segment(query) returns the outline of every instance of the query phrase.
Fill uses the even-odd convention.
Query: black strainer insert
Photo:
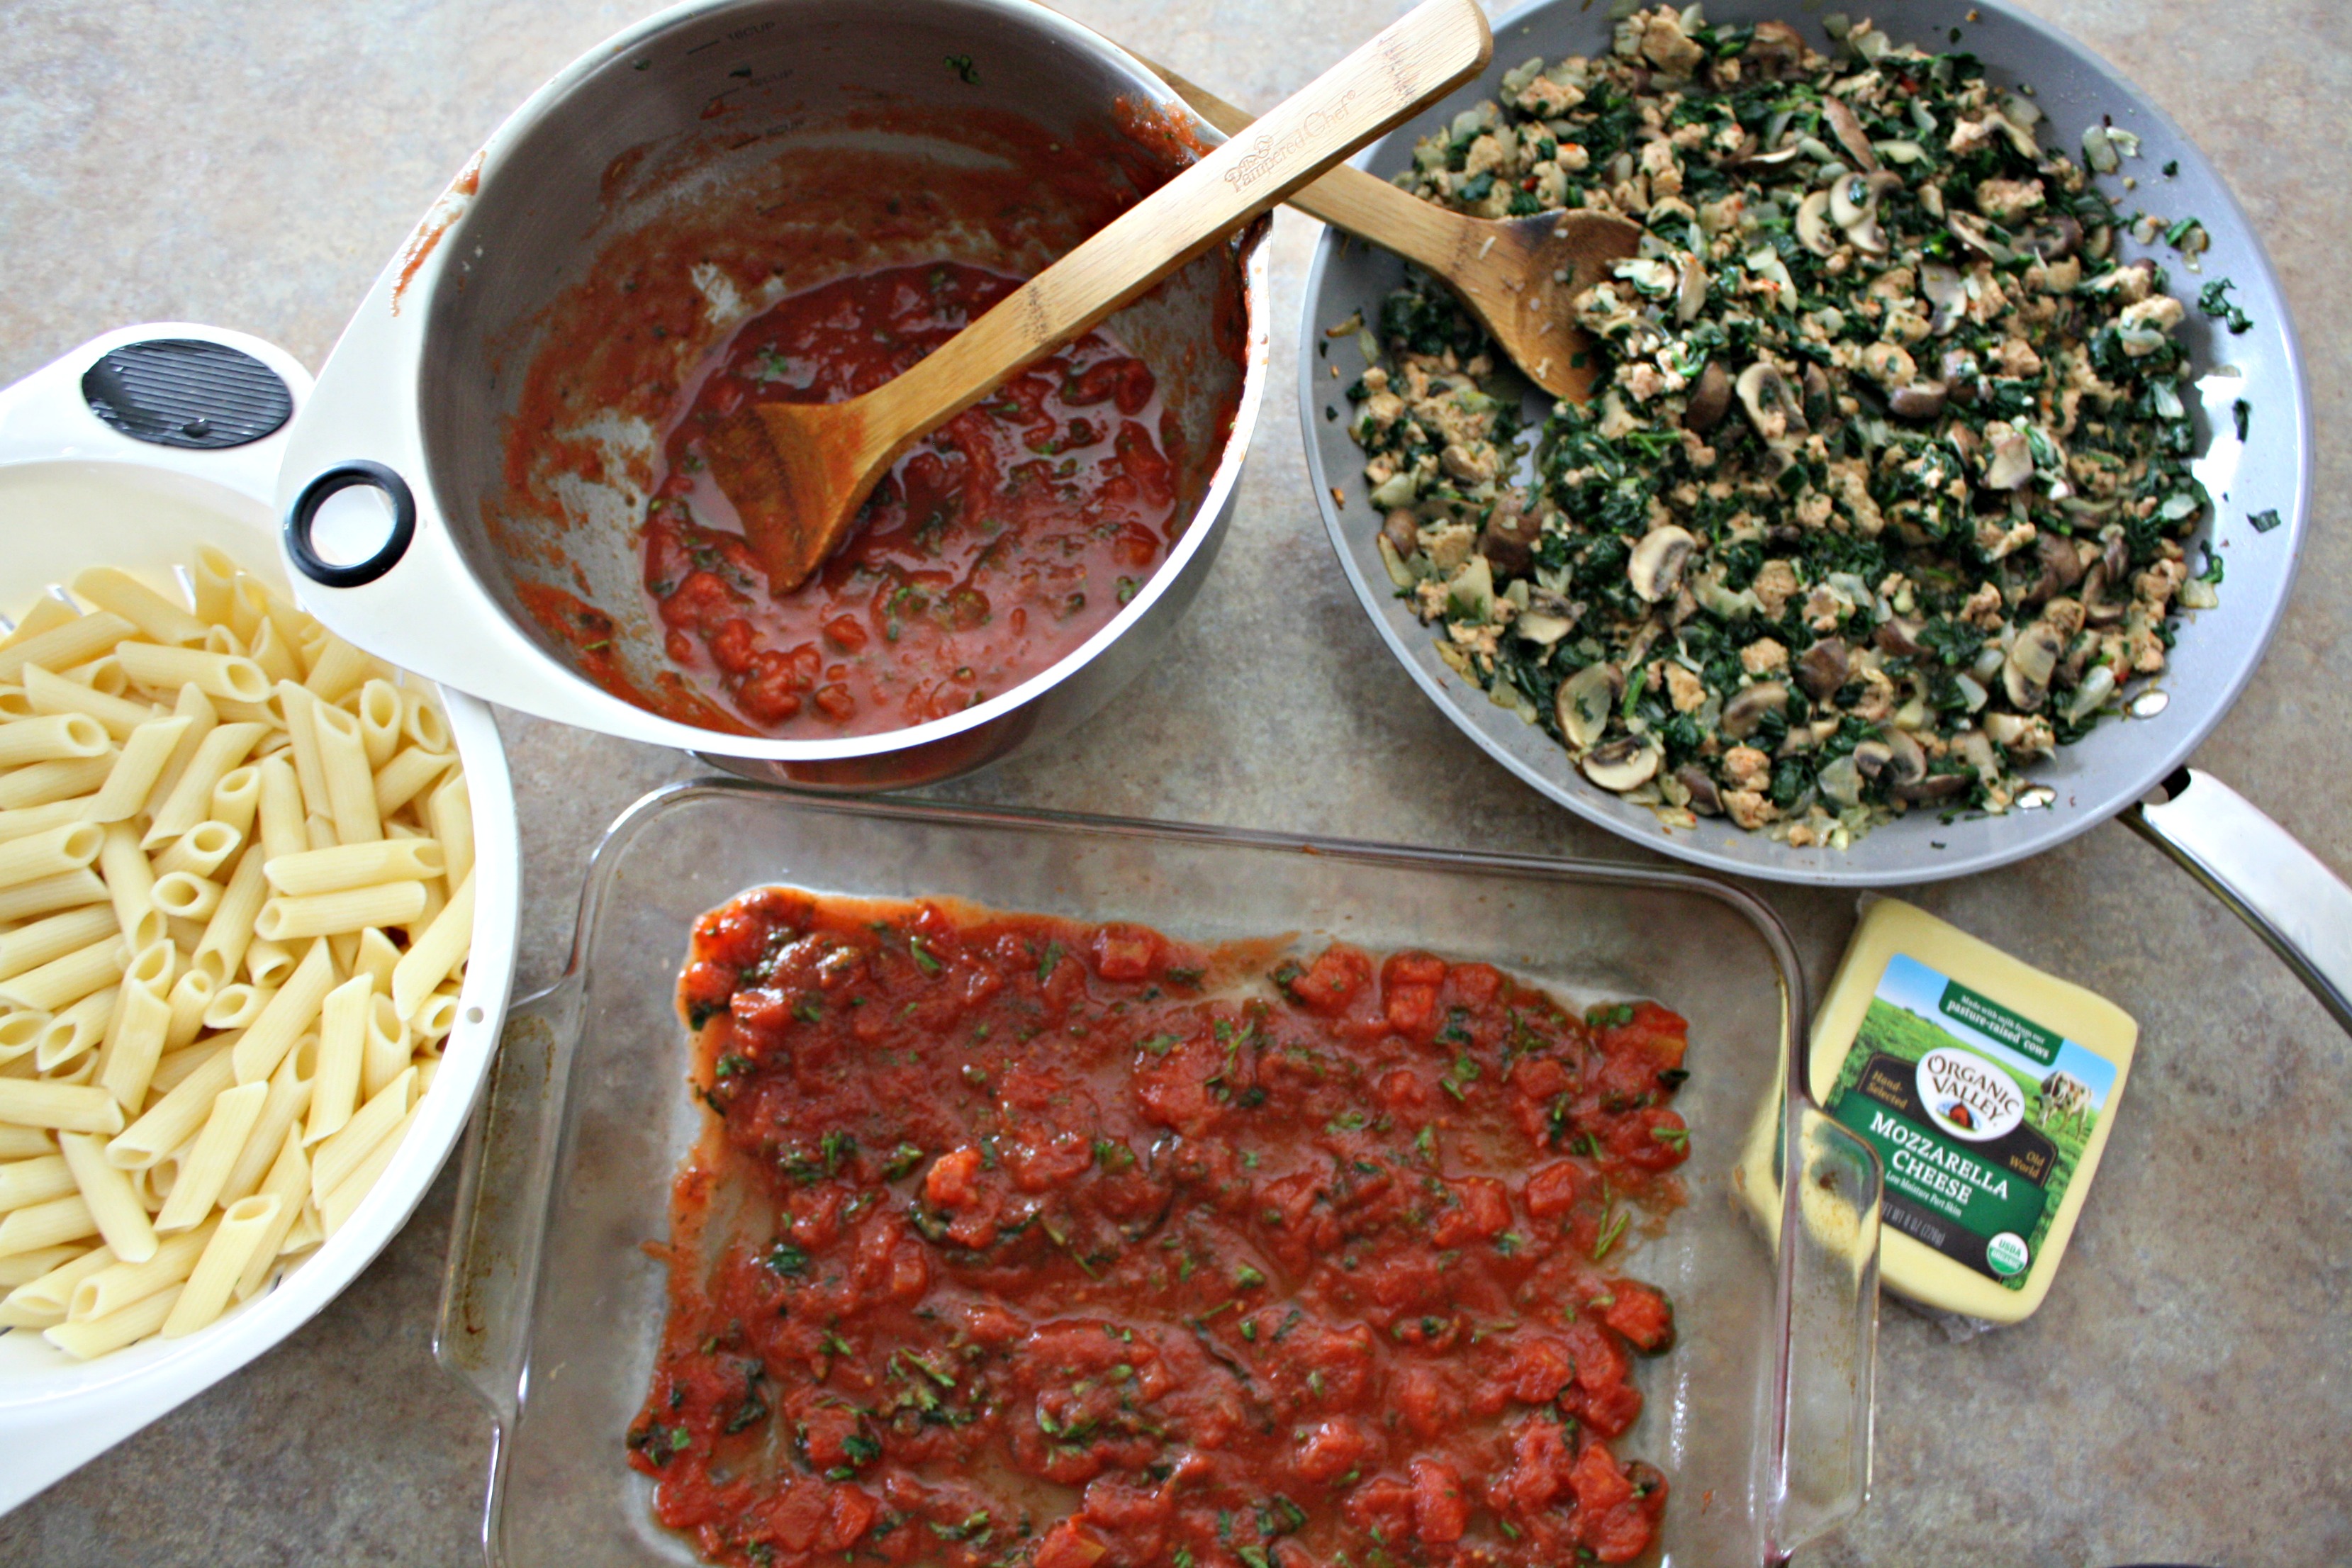
[[[258,359],[227,345],[197,340],[153,340],[121,345],[104,355],[85,373],[80,387],[90,410],[112,428],[141,441],[179,448],[215,449],[240,446],[266,437],[285,424],[292,413],[292,399],[284,380]]]

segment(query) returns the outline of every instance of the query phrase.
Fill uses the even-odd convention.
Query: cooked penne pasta
[[[267,672],[252,659],[192,648],[127,640],[114,646],[114,654],[131,680],[141,686],[169,690],[191,684],[208,696],[251,703],[266,700],[273,686]]]
[[[23,672],[23,688],[27,703],[37,714],[81,713],[97,720],[114,740],[126,742],[141,726],[161,716],[152,703],[107,694],[37,665],[30,665]]]
[[[0,920],[14,921],[29,919],[45,914],[106,901],[110,891],[96,873],[84,869],[0,889]]]
[[[220,1315],[248,1264],[271,1231],[282,1204],[278,1197],[256,1195],[239,1199],[227,1205],[189,1278],[162,1323],[159,1335],[166,1339],[182,1337],[207,1325]]]
[[[229,827],[242,842],[250,837],[258,809],[259,778],[257,766],[249,763],[229,771],[214,788],[207,819]]]
[[[121,617],[151,642],[163,645],[193,645],[202,643],[209,627],[204,619],[173,604],[125,572],[112,566],[94,566],[80,573],[70,582],[71,592],[79,598]]]
[[[313,1202],[323,1197],[357,1170],[375,1145],[404,1117],[413,1100],[415,1076],[413,1068],[404,1070],[357,1110],[341,1129],[310,1151]]]
[[[392,1162],[414,1121],[417,1108],[413,1104],[394,1127],[373,1145],[359,1166],[317,1202],[322,1232],[330,1237],[340,1229]]]
[[[97,1225],[84,1199],[77,1193],[0,1214],[0,1258],[80,1240],[97,1234]],[[1,1086],[14,1080],[0,1080]]]
[[[92,905],[42,919],[0,935],[0,980],[8,979],[118,932],[117,921],[111,909],[103,905]]]
[[[195,1135],[209,1115],[214,1099],[235,1085],[233,1047],[214,1047],[206,1057],[108,1144],[107,1158],[122,1169],[136,1170],[152,1166]]]
[[[142,1106],[170,1039],[174,1022],[174,1007],[154,985],[125,982],[110,1022],[104,1057],[96,1080],[128,1113]]]
[[[142,810],[194,721],[178,716],[144,721],[131,731],[99,792],[86,812],[87,820],[105,824],[127,820]]]
[[[0,774],[0,809],[24,809],[85,795],[100,789],[113,765],[110,755],[89,758],[64,759],[32,763]]]
[[[268,727],[254,722],[223,722],[215,725],[204,738],[162,802],[153,810],[151,823],[141,846],[151,850],[194,827],[204,818],[215,785],[248,755]]]
[[[174,840],[151,860],[152,870],[159,878],[176,872],[189,872],[207,879],[242,846],[241,831],[224,823],[207,820],[200,822]]]
[[[370,1003],[375,998],[373,977],[362,973],[331,991],[322,1007],[316,1076],[302,1139],[307,1147],[341,1130],[361,1102],[361,1089],[368,1043]]]
[[[68,1354],[93,1356],[157,1332],[194,1333],[349,1223],[395,1153],[435,1077],[441,1038],[455,1023],[471,922],[475,852],[469,796],[446,719],[427,690],[338,637],[216,550],[199,552],[185,595],[113,567],[93,568],[75,580],[88,615],[57,595],[40,601],[0,644],[0,1327],[36,1328]]]
[[[113,649],[138,630],[131,622],[101,610],[64,621],[32,636],[0,647],[0,681],[17,682],[27,664],[57,670],[81,664]]]
[[[234,1047],[236,1082],[249,1085],[267,1078],[303,1033],[312,1027],[326,997],[337,981],[330,952],[322,942],[313,942],[305,956]]]
[[[0,1303],[0,1327],[44,1328],[65,1321],[73,1289],[84,1279],[111,1266],[116,1260],[103,1245],[91,1248],[70,1245],[13,1256],[0,1264],[40,1258],[59,1258],[46,1271],[14,1287]]]
[[[73,1173],[61,1152],[0,1163],[0,1213],[49,1201],[78,1190]]]
[[[37,635],[76,618],[79,612],[55,587],[49,593],[41,596],[8,633],[0,636],[0,648],[11,647]]]
[[[183,1282],[187,1277],[211,1237],[213,1221],[203,1226],[160,1239],[154,1254],[138,1262],[116,1258],[108,1267],[90,1272],[77,1283],[67,1299],[67,1317],[69,1321],[86,1321],[105,1317]]]
[[[77,1062],[83,1053],[100,1044],[119,1006],[120,988],[111,986],[88,995],[48,1019],[37,1037],[34,1058],[37,1071],[53,1078]]]
[[[422,917],[427,906],[427,884],[415,880],[386,882],[308,897],[278,897],[266,901],[256,923],[257,935],[267,941],[292,942],[377,927],[407,925]]]
[[[404,710],[396,689],[388,681],[378,679],[365,682],[351,710],[358,721],[364,752],[371,773],[383,769],[390,762],[402,738]]]
[[[108,731],[93,718],[81,712],[17,719],[0,726],[0,768],[12,768],[37,762],[108,756],[113,750]]]
[[[362,1100],[372,1098],[410,1064],[415,1054],[410,1027],[398,1018],[388,995],[371,994],[365,1016],[365,1041],[360,1092]]]
[[[80,1085],[63,1085],[20,1079],[0,1079],[0,1121],[64,1131],[99,1132],[110,1136],[123,1131],[123,1110],[104,1089]]]
[[[150,1260],[157,1248],[156,1232],[127,1174],[105,1159],[102,1142],[92,1134],[67,1132],[60,1136],[61,1154],[106,1246],[123,1262],[136,1264]]]
[[[175,871],[157,879],[153,893],[156,905],[167,917],[202,921],[208,920],[217,907],[225,890],[219,884],[188,871]]]
[[[264,871],[276,893],[292,896],[315,896],[395,882],[437,878],[443,875],[446,864],[440,846],[428,837],[384,839],[304,852],[268,861]]]
[[[237,1282],[235,1293],[238,1301],[248,1299],[266,1283],[288,1236],[308,1204],[310,1185],[309,1164],[298,1130],[289,1127],[257,1193],[278,1200],[279,1206],[265,1236]]]
[[[138,828],[129,823],[116,823],[106,827],[99,861],[124,941],[137,951],[163,937],[165,917],[154,907],[152,896],[153,870],[139,843]]]
[[[397,752],[375,775],[376,804],[380,818],[389,818],[430,787],[446,773],[455,760],[446,752],[429,752],[412,746]]]
[[[474,878],[469,871],[446,907],[422,933],[414,937],[410,948],[395,966],[392,994],[395,1010],[403,1019],[412,1017],[424,1002],[459,963],[470,943],[474,905]]]
[[[0,983],[0,999],[21,1007],[55,1013],[117,981],[127,966],[131,949],[120,935],[110,936]]]
[[[0,842],[0,887],[15,886],[85,868],[96,861],[106,836],[105,830],[93,824],[83,822],[47,829]]]
[[[269,1091],[267,1082],[248,1082],[217,1095],[154,1223],[158,1232],[183,1231],[202,1222],[213,1210],[237,1157],[251,1133]]]
[[[268,1081],[269,1090],[252,1131],[229,1172],[218,1200],[224,1206],[257,1190],[289,1129],[294,1129],[310,1102],[318,1065],[318,1041],[316,1036],[306,1036],[280,1064]]]
[[[223,895],[193,952],[192,966],[204,970],[219,985],[238,971],[252,941],[254,923],[267,897],[265,845],[254,845],[246,850],[225,888]]]
[[[255,940],[247,949],[246,963],[247,977],[257,985],[275,990],[294,968],[295,959],[292,951],[281,943],[267,940]]]
[[[37,1157],[56,1152],[54,1135],[43,1129],[17,1124],[0,1123],[0,1160],[15,1160]]]
[[[90,819],[88,815],[95,796],[84,796],[49,803],[44,805],[0,812],[0,841],[11,840],[60,826],[68,826]]]
[[[371,677],[372,661],[356,648],[331,633],[326,637],[317,658],[303,684],[319,700],[331,704],[356,690]]]
[[[89,1249],[79,1244],[64,1244],[0,1259],[0,1327],[23,1326],[47,1326],[40,1324],[19,1324],[12,1322],[6,1314],[5,1298],[17,1288],[29,1283],[85,1255]]]
[[[341,710],[313,703],[313,718],[328,809],[339,844],[368,843],[383,837],[375,806],[373,779],[358,719]]]

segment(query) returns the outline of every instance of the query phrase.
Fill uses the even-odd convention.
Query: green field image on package
[[[1890,957],[1828,1100],[1830,1114],[1874,1144],[1885,1169],[1884,1220],[1905,1234],[2012,1289],[2021,1290],[2116,1083],[2114,1064],[1903,953]]]

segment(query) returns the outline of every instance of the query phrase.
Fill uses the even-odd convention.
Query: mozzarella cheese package
[[[1817,1104],[1872,1146],[1884,1167],[1882,1279],[1887,1287],[1928,1306],[2002,1325],[2030,1317],[2048,1292],[2098,1166],[2137,1043],[2136,1021],[2105,998],[2041,972],[1912,906],[1883,898],[1868,907],[1818,1012],[1808,1054],[1809,1087]],[[1738,1184],[1768,1228],[1778,1226],[1778,1103],[1767,1105],[1749,1140]]]

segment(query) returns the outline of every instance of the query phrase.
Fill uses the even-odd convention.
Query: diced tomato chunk
[[[1466,1528],[1470,1509],[1457,1470],[1451,1465],[1432,1459],[1415,1458],[1411,1467],[1413,1491],[1412,1512],[1414,1534],[1425,1543],[1442,1545],[1460,1540]]]
[[[1093,1529],[1075,1519],[1066,1519],[1048,1529],[1039,1542],[1033,1560],[1034,1568],[1088,1568],[1107,1554],[1108,1547]]]
[[[1675,1331],[1672,1305],[1660,1291],[1633,1280],[1616,1280],[1610,1287],[1613,1300],[1603,1314],[1603,1321],[1645,1353],[1656,1353],[1671,1347]]]
[[[1286,987],[1292,998],[1310,1012],[1328,1015],[1342,1011],[1362,990],[1371,975],[1370,961],[1361,952],[1335,943],[1327,949],[1303,972],[1291,976]]]
[[[1587,1177],[1581,1168],[1572,1161],[1560,1161],[1540,1167],[1528,1177],[1525,1191],[1525,1204],[1531,1217],[1547,1220],[1572,1211],[1585,1185]]]
[[[1095,970],[1105,980],[1132,981],[1149,978],[1158,967],[1164,944],[1158,934],[1145,928],[1110,923],[1097,931],[1094,943]]]
[[[1441,1213],[1433,1238],[1439,1247],[1457,1247],[1490,1240],[1503,1232],[1511,1221],[1507,1188],[1496,1178],[1470,1177],[1450,1184],[1458,1205]]]

